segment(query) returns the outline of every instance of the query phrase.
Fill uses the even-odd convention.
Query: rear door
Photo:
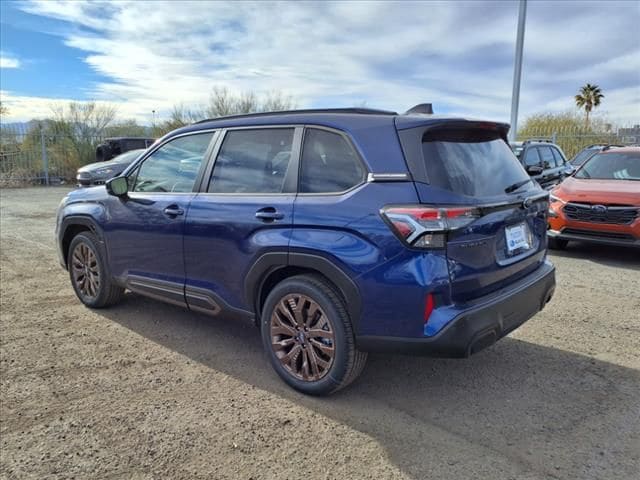
[[[186,220],[184,241],[186,278],[185,294],[189,308],[213,314],[225,309],[251,311],[254,307],[245,303],[244,283],[248,271],[262,255],[269,253],[287,254],[293,220],[293,208],[297,179],[297,164],[302,127],[260,127],[231,129],[225,131],[214,154],[215,160],[206,173],[201,192],[192,200]]]
[[[546,247],[546,228],[547,194],[532,181],[507,144],[505,138],[506,132],[497,125],[471,122],[462,122],[417,131],[418,135],[401,134],[403,145],[412,138],[421,142],[421,160],[425,167],[422,174],[415,168],[416,159],[407,161],[414,176],[421,203],[438,207],[453,207],[462,206],[475,208],[475,219],[462,228],[448,232],[446,245],[453,299],[461,301],[480,296],[500,288],[538,268],[543,261]]]
[[[542,162],[543,172],[540,184],[545,188],[547,188],[557,184],[561,180],[562,169],[557,163],[552,151],[552,147],[548,146],[539,146],[538,149]]]

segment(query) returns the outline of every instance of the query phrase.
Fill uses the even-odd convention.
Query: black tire
[[[120,301],[124,293],[124,289],[114,283],[109,272],[105,254],[101,244],[93,233],[83,232],[74,237],[71,242],[68,253],[67,265],[72,285],[77,296],[84,305],[93,308],[104,308],[115,304]],[[86,254],[91,259],[84,262],[86,266],[79,267],[83,262],[82,256],[86,252],[92,252]],[[90,276],[91,278],[90,287],[84,287]],[[93,272],[97,272],[98,281],[95,281],[97,275]],[[83,274],[85,279],[83,284]]]
[[[339,293],[321,276],[311,275],[299,275],[284,280],[275,286],[266,299],[261,316],[261,331],[264,348],[275,371],[291,387],[306,394],[319,396],[333,393],[352,383],[361,374],[366,362],[367,354],[356,349],[352,325],[343,300]],[[288,356],[292,351],[293,347],[286,353],[273,346],[282,335],[272,336],[272,328],[278,328],[271,316],[281,314],[283,305],[292,305],[283,301],[291,302],[297,296],[306,300],[308,307],[304,312],[312,312],[312,303],[317,304],[316,314],[310,316],[309,324],[315,325],[308,333],[306,341],[295,340],[302,350],[298,349],[301,360],[297,364],[304,366],[305,359],[308,359],[307,372],[313,374],[320,369],[311,357],[325,359],[323,347],[333,347],[331,363],[317,379],[300,379],[279,355]],[[323,327],[318,325],[324,322],[324,330],[332,334],[332,340],[321,339],[324,345],[320,344],[319,337],[314,337],[311,332],[319,332]],[[287,341],[295,337],[287,332],[284,336]],[[294,315],[300,303],[290,310]],[[319,319],[313,324],[313,318]]]
[[[567,246],[568,244],[568,240],[556,238],[549,237],[548,240],[548,245],[550,249],[560,250],[564,250]]]

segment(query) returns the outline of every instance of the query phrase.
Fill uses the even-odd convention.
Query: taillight
[[[468,207],[457,207],[439,208],[416,206],[406,206],[404,207],[386,207],[381,210],[383,216],[397,235],[406,243],[416,248],[444,248],[446,241],[446,233],[465,227],[481,216],[478,208]]]

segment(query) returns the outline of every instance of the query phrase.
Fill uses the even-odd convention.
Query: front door
[[[213,131],[177,137],[160,146],[144,160],[128,177],[130,191],[126,197],[110,197],[106,209],[108,217],[105,228],[105,234],[109,247],[109,263],[113,275],[124,281],[131,290],[184,306],[184,278],[183,239],[185,218],[191,201],[194,196],[194,186],[213,136]]]

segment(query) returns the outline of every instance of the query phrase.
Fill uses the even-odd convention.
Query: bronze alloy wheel
[[[334,361],[335,355],[335,334],[330,320],[319,305],[308,296],[300,294],[289,294],[282,298],[274,308],[270,323],[271,346],[276,356],[284,368],[297,379],[312,382],[322,379],[329,371]]]
[[[73,280],[79,292],[88,299],[94,299],[98,296],[99,292],[101,278],[99,266],[96,254],[92,248],[86,243],[82,242],[77,244],[73,251],[71,263]]]

